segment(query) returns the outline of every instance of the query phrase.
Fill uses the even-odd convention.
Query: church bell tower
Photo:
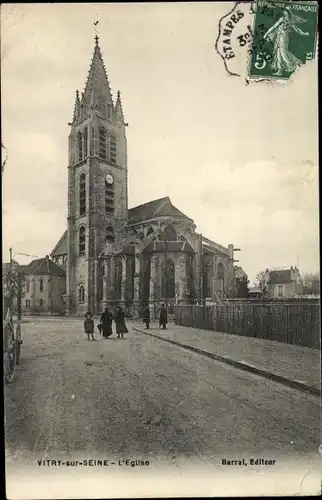
[[[107,243],[116,243],[121,236],[126,223],[128,206],[127,179],[127,149],[124,119],[120,91],[114,104],[97,36],[96,35],[94,51],[84,92],[80,95],[77,90],[69,140],[68,187],[68,244],[67,267],[67,308],[69,314],[82,314],[89,309],[94,314],[98,312],[99,295],[98,286],[100,266],[98,258]]]

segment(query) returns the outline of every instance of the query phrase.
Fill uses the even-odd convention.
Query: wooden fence
[[[320,304],[249,304],[231,304],[204,306],[184,305],[176,306],[175,315],[175,323],[179,325],[245,336],[277,341],[319,349],[320,345]]]

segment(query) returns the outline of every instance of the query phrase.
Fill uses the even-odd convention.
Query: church
[[[198,234],[193,220],[175,207],[167,196],[132,208],[128,208],[128,170],[126,128],[120,91],[114,103],[97,35],[94,51],[84,92],[76,92],[73,117],[70,127],[69,143],[67,228],[51,253],[52,260],[66,269],[66,313],[72,315],[77,314],[81,315],[89,309],[94,315],[102,312],[106,306],[121,305],[131,315],[138,316],[141,306],[147,304],[155,311],[163,302],[170,308],[176,304],[200,303],[205,300],[219,302],[226,297],[234,296],[234,249],[232,244],[226,248]]]

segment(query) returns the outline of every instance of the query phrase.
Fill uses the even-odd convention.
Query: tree
[[[268,291],[267,290],[267,284],[265,280],[266,271],[261,271],[256,275],[255,282],[254,281],[255,286],[259,288],[264,292]]]
[[[320,277],[318,273],[306,273],[302,275],[303,289],[303,293],[307,295],[318,295],[320,292]]]
[[[249,283],[248,276],[246,275],[240,278],[236,278],[236,282],[235,280],[236,286],[236,296],[239,298],[247,298],[249,293]]]

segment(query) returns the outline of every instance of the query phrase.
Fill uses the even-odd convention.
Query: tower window
[[[115,164],[117,163],[116,158],[117,160],[117,146],[116,139],[114,135],[111,135],[110,140],[110,159],[111,163]]]
[[[112,106],[111,104],[107,104],[107,115],[108,119],[112,119]]]
[[[79,303],[84,303],[85,301],[85,289],[83,285],[80,285],[78,291],[78,297]]]
[[[113,185],[108,184],[105,180],[105,213],[108,214],[113,215],[114,213],[114,189]]]
[[[101,127],[99,130],[99,156],[103,159],[107,159],[107,133],[105,129],[106,128]]]
[[[84,132],[84,157],[86,158],[88,154],[88,129],[89,128],[85,127]]]
[[[83,226],[82,225],[79,229],[79,255],[84,255],[85,253],[85,227]]]
[[[81,131],[80,133],[79,131],[77,136],[78,150],[78,161],[81,161],[83,158],[83,139]]]
[[[86,177],[84,173],[83,172],[80,176],[79,181],[79,209],[80,215],[84,215],[86,212]]]
[[[111,226],[107,226],[105,232],[105,239],[106,243],[113,243],[114,241],[114,228]]]
[[[40,281],[40,292],[43,292],[43,286],[44,282],[43,284],[43,278],[41,278]]]

